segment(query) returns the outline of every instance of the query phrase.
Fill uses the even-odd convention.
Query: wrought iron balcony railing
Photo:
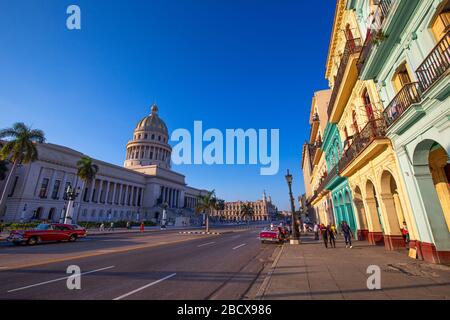
[[[432,85],[444,75],[450,67],[450,29],[439,42],[416,71],[422,91],[424,92],[429,89]]]
[[[331,181],[337,176],[339,175],[339,163],[337,163],[332,169],[328,171],[327,175],[322,179],[319,185],[318,190],[319,193],[324,190],[329,183]]]
[[[401,116],[412,104],[420,102],[421,98],[421,95],[418,82],[414,82],[405,85],[396,96],[390,103],[387,108],[383,111],[383,115],[388,128],[389,127],[398,120]]]
[[[318,113],[314,113],[313,118],[312,116],[312,121],[315,122],[319,122],[320,121]]]
[[[386,134],[386,123],[384,119],[376,119],[368,122],[366,126],[357,134],[353,137],[353,141],[351,143],[349,147],[343,154],[339,162],[339,168],[341,172],[359,156],[363,150],[371,144],[374,140],[384,138]]]
[[[369,28],[368,28],[366,37],[357,65],[359,74],[362,70],[370,54],[374,45],[378,41],[377,39],[390,12],[393,4],[393,0],[380,0],[376,11],[373,17]]]
[[[347,66],[351,56],[352,55],[361,51],[362,47],[362,42],[360,38],[351,39],[347,40],[346,44],[335,79],[333,89],[328,107],[328,116],[330,117],[336,101],[340,87],[342,83]]]

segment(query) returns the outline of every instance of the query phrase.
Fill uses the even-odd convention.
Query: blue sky
[[[0,128],[9,127],[15,122],[21,121],[45,131],[48,142],[65,145],[99,159],[122,165],[125,154],[125,147],[137,122],[150,112],[150,106],[155,100],[163,118],[171,131],[177,128],[192,129],[194,120],[202,120],[204,128],[218,128],[224,132],[228,128],[280,128],[280,170],[277,176],[259,176],[259,166],[173,166],[175,170],[187,175],[187,183],[197,188],[216,189],[219,196],[227,200],[257,200],[266,189],[280,209],[288,209],[289,203],[284,175],[288,167],[294,175],[294,195],[301,194],[304,190],[300,164],[302,144],[309,135],[308,116],[313,92],[328,87],[324,77],[326,59],[335,6],[334,1],[278,0],[138,0],[47,0],[43,1],[0,0]],[[69,31],[66,27],[66,9],[71,4],[80,5],[82,15],[82,31]]]

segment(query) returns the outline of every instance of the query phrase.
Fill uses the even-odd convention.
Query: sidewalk
[[[264,278],[259,281],[258,288],[254,290],[256,299],[308,300],[327,299],[351,300],[372,299],[450,299],[450,266],[434,265],[408,258],[406,252],[398,252],[386,251],[384,247],[372,246],[363,241],[356,241],[352,249],[346,249],[342,240],[337,241],[337,248],[325,249],[322,241],[315,241],[312,236],[302,236],[302,245],[292,245],[286,244],[276,250],[276,256],[273,263],[263,271]],[[381,290],[369,290],[366,284],[369,276],[366,272],[369,265],[378,265],[381,270]]]

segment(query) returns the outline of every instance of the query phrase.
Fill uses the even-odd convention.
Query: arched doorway
[[[33,220],[34,219],[43,220],[47,219],[46,218],[44,214],[44,208],[42,207],[38,207],[40,208],[37,208],[34,214]]]
[[[424,140],[416,146],[413,157],[413,163],[414,175],[426,213],[426,218],[431,230],[433,243],[422,243],[422,253],[425,260],[442,263],[442,261],[450,261],[450,191],[449,180],[450,182],[449,150],[444,149],[441,144],[433,140]]]
[[[402,236],[400,225],[401,227],[405,220],[402,206],[399,198],[396,181],[389,171],[384,171],[381,176],[381,202],[383,206],[385,215],[383,220],[384,222],[384,236],[386,248],[392,250],[406,247],[405,246],[405,242]]]
[[[350,227],[353,231],[354,232],[356,232],[357,228],[354,216],[352,213],[353,211],[352,207],[351,198],[349,191],[346,189],[344,193],[344,204],[347,214],[346,221]]]
[[[367,240],[368,238],[368,233],[369,231],[367,221],[366,214],[364,206],[363,198],[361,190],[359,186],[357,186],[354,191],[353,194],[353,201],[356,211],[356,213],[358,217],[359,224],[357,232],[358,238],[358,240]]]
[[[365,201],[367,214],[367,220],[369,228],[368,239],[369,243],[376,245],[384,245],[384,239],[383,234],[384,234],[382,222],[381,218],[381,212],[378,199],[376,190],[374,184],[369,179],[366,183],[366,196]]]
[[[48,220],[52,222],[56,220],[55,219],[56,208],[51,208],[49,211]]]
[[[336,195],[334,195],[333,198],[333,206],[335,218],[335,223],[339,223],[340,220],[341,222],[341,216],[342,214],[340,205],[338,196]],[[331,219],[328,223],[328,224],[332,224]]]
[[[336,220],[337,225],[340,225],[344,220],[348,222],[348,213],[347,213],[343,197],[342,193],[340,192],[338,196],[339,202],[340,213],[340,217]]]

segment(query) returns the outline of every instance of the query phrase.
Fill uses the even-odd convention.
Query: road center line
[[[59,281],[65,280],[72,276],[73,275],[69,275],[69,276],[59,278],[43,282],[27,286],[7,291],[9,293],[15,292],[18,291],[23,290],[34,287],[51,283]],[[113,268],[116,266],[110,266],[108,267],[107,267],[90,271],[89,272],[81,273],[79,276],[85,275],[101,271]]]
[[[246,245],[246,243],[242,244],[233,248],[233,250],[239,249],[240,248]]]
[[[130,292],[118,297],[113,299],[114,300],[120,300],[134,294],[147,288],[157,284],[163,281],[173,277],[177,274],[175,273],[172,274],[167,276],[163,278],[146,285]]]
[[[215,244],[215,242],[207,242],[209,243],[205,243],[197,246],[197,247],[201,247],[213,244]]]

